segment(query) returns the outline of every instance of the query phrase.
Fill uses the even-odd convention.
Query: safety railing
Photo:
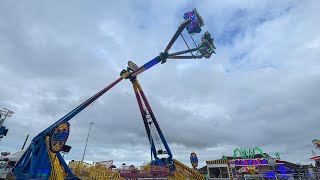
[[[94,165],[89,164],[79,161],[70,161],[68,165],[71,170],[74,174],[75,176],[83,180],[123,180],[125,179],[121,178],[119,173],[111,171],[103,166],[98,164]]]
[[[184,177],[184,179],[201,180],[206,180],[206,177],[193,169],[187,166],[181,162],[177,160],[174,160],[174,164],[176,169],[174,173],[175,179],[182,180]]]

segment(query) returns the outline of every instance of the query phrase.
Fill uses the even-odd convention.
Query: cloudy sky
[[[156,1],[98,1],[22,1],[2,1],[0,7],[0,107],[6,107],[16,113],[4,123],[10,129],[7,137],[0,142],[0,151],[15,151],[20,149],[27,134],[33,137],[98,91],[116,79],[129,60],[141,65],[159,54],[165,47],[183,19],[183,13],[196,7],[206,23],[202,31],[210,31],[216,41],[217,53],[209,59],[197,60],[169,61],[164,64],[156,66],[139,76],[139,80],[146,94],[175,158],[189,165],[189,156],[192,151],[197,153],[201,165],[205,165],[205,161],[221,158],[222,153],[233,156],[233,149],[237,147],[261,147],[263,151],[272,154],[280,152],[282,159],[297,163],[312,163],[309,159],[313,148],[312,139],[319,138],[320,100],[320,35],[319,10],[320,2],[316,0],[297,1],[291,0],[282,0],[204,1],[197,3],[193,1],[172,1],[168,0]],[[66,160],[81,159],[90,122],[94,121],[85,160],[94,161],[113,159],[117,166],[123,163],[139,165],[150,159],[149,147],[144,127],[130,81],[123,81],[70,121],[71,125],[71,134],[67,143],[73,147]],[[187,48],[179,38],[172,51]]]

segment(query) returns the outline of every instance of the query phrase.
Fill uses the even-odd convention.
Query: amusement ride
[[[70,126],[69,121],[89,105],[124,79],[131,80],[135,94],[151,148],[151,152],[152,160],[150,166],[155,167],[163,168],[167,170],[169,176],[174,179],[186,179],[186,175],[190,179],[206,179],[203,175],[199,174],[195,169],[190,168],[177,160],[173,159],[173,155],[159,125],[148,101],[136,77],[143,72],[160,63],[163,64],[169,59],[195,59],[210,58],[216,48],[209,32],[205,32],[201,37],[201,42],[197,45],[194,40],[193,36],[201,32],[201,28],[204,24],[202,17],[198,13],[196,9],[184,14],[184,20],[179,26],[177,30],[163,52],[150,61],[139,67],[131,61],[128,62],[128,67],[120,72],[120,77],[97,93],[37,135],[32,141],[20,159],[13,168],[12,173],[17,179],[79,179],[76,173],[72,172],[64,160],[60,153],[68,138],[70,131]],[[169,53],[169,51],[180,35],[187,46],[186,50],[173,53]],[[190,49],[182,33],[186,29],[196,47]],[[90,170],[88,179],[102,179],[108,175],[96,171],[101,174],[94,177]],[[113,175],[111,179],[121,179],[120,175]],[[195,162],[197,163],[197,158]]]

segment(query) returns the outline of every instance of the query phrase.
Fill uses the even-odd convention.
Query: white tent
[[[7,155],[3,156],[5,155],[1,155],[0,157],[0,161],[6,161],[8,160],[17,162],[15,161],[17,161],[21,158],[25,151],[26,150],[20,150],[22,151],[18,151],[14,153]]]

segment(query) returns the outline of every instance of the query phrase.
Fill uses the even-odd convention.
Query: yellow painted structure
[[[124,178],[121,178],[119,173],[109,170],[103,166],[98,164],[94,165],[89,164],[81,162],[82,161],[71,161],[68,165],[70,169],[74,174],[77,177],[84,180],[124,180]],[[176,169],[173,173],[172,175],[168,176],[168,180],[206,180],[205,176],[201,174],[195,170],[176,160],[174,160],[174,164]],[[147,171],[150,170],[151,165],[143,166],[143,170]]]
[[[49,180],[64,180],[67,175],[63,167],[60,163],[56,154],[57,153],[52,153],[49,149],[49,136],[47,136],[46,139],[47,151],[50,159],[51,167],[52,167],[50,176]]]
[[[181,162],[177,160],[174,160],[174,164],[176,169],[175,170],[173,179],[180,180],[187,180],[185,179],[194,180],[206,180],[206,177],[195,170],[187,166]]]
[[[68,164],[68,165],[75,176],[83,180],[126,180],[122,178],[121,178],[119,173],[111,171],[103,166],[98,164],[94,165],[87,164],[80,161],[73,161]]]

